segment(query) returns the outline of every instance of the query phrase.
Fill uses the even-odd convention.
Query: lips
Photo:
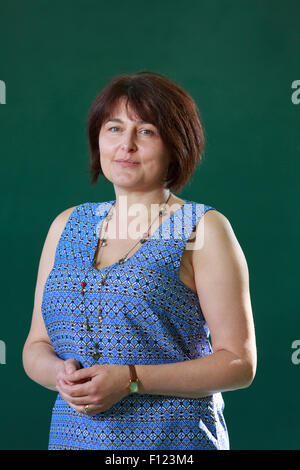
[[[121,165],[122,166],[135,166],[139,164],[139,162],[136,162],[128,160],[116,160],[116,163]]]

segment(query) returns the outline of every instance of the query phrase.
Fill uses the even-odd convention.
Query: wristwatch
[[[137,393],[139,390],[139,382],[136,371],[135,366],[131,364],[130,365],[128,364],[130,371],[130,378],[129,385],[130,393]]]

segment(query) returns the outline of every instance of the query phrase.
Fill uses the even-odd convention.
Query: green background
[[[245,254],[249,266],[251,297],[257,337],[258,367],[255,379],[250,388],[223,393],[231,449],[300,449],[299,428],[300,411],[298,405],[300,365],[293,364],[291,343],[300,338],[298,291],[299,252],[296,233],[299,228],[299,203],[297,182],[299,173],[300,141],[299,137],[300,105],[291,103],[292,81],[299,79],[300,5],[298,1],[215,1],[120,1],[70,0],[2,1],[0,19],[0,79],[6,83],[6,104],[0,106],[1,204],[1,227],[2,243],[0,340],[5,341],[7,350],[6,364],[0,365],[0,449],[47,449],[51,410],[56,394],[31,381],[24,372],[21,359],[23,346],[29,330],[39,258],[48,229],[55,216],[67,208],[88,201],[103,201],[114,199],[113,186],[100,180],[93,188],[89,181],[86,124],[87,111],[96,94],[117,74],[149,70],[163,73],[184,87],[194,98],[202,115],[207,141],[205,156],[192,181],[177,196],[213,206],[228,218]]]

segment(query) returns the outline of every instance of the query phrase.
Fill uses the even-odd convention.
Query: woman
[[[59,392],[53,410],[48,449],[229,449],[229,438],[223,414],[224,404],[221,392],[248,387],[252,383],[256,368],[256,349],[246,260],[227,218],[211,206],[178,198],[170,189],[180,190],[191,176],[203,153],[204,137],[197,107],[190,95],[178,85],[163,75],[151,72],[141,72],[136,74],[116,76],[98,95],[91,106],[88,122],[92,184],[100,174],[113,184],[116,199],[101,203],[83,203],[65,210],[56,217],[50,228],[42,251],[37,280],[32,324],[23,352],[24,368],[29,377],[46,388]]]

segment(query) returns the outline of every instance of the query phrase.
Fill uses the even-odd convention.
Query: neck
[[[159,210],[166,202],[168,199],[167,206],[169,206],[172,202],[172,195],[169,189],[162,188],[147,192],[132,191],[128,192],[123,190],[121,191],[116,191],[116,201],[115,205],[116,223],[117,227],[127,227],[130,222],[136,218],[138,218],[145,230],[149,225],[151,220],[152,220],[158,216]]]
[[[171,203],[172,195],[169,189],[160,188],[147,192],[143,191],[139,192],[139,191],[130,192],[126,191],[116,191],[116,198],[115,209],[121,214],[127,214],[127,216],[134,215],[133,212],[135,208],[134,206],[137,204],[141,205],[143,210],[144,209],[150,213],[152,205],[160,205],[164,204],[168,199],[168,205]],[[136,209],[138,210],[138,205]]]

